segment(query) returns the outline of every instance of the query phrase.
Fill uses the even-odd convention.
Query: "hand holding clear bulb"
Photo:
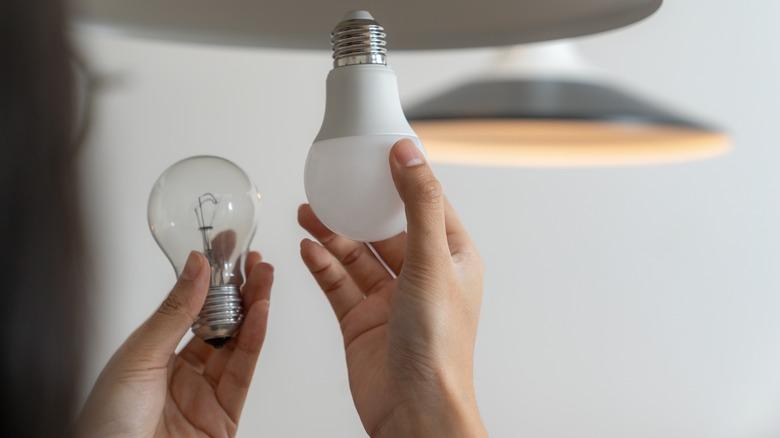
[[[176,285],[154,314],[135,331],[119,349],[101,374],[78,420],[77,427],[79,437],[99,438],[114,437],[132,438],[209,436],[214,437],[234,436],[266,331],[273,274],[273,266],[263,262],[258,252],[244,253],[254,232],[256,192],[244,173],[233,164],[217,157],[197,157],[177,163],[161,176],[150,199],[150,222],[158,243],[166,248],[178,277]],[[191,325],[196,334],[177,354],[175,349]],[[202,314],[201,309],[209,307],[208,299],[213,300],[213,314]],[[242,308],[244,316],[241,331],[234,337],[242,313],[235,311]],[[216,335],[224,348],[214,349],[214,338],[208,335]],[[228,329],[232,339],[222,339]],[[246,272],[247,281],[243,285],[242,271]],[[202,321],[216,323],[205,326]]]
[[[203,436],[216,438],[236,435],[237,426],[266,332],[273,272],[272,266],[261,261],[260,253],[250,252],[246,260],[247,280],[242,289],[242,300],[246,313],[242,328],[236,339],[217,350],[196,335],[177,354],[175,350],[203,305],[211,282],[211,272],[208,262],[202,254],[192,252],[183,266],[178,281],[168,296],[150,318],[134,331],[114,355],[98,379],[77,422],[77,430],[79,438],[173,438]]]

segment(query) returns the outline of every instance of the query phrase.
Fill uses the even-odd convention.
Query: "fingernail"
[[[181,274],[181,278],[187,280],[194,280],[198,275],[200,271],[201,267],[201,263],[199,255],[196,251],[192,251],[189,255],[187,261]]]
[[[393,150],[395,159],[401,164],[406,167],[414,167],[423,164],[425,160],[421,152],[411,140],[408,139],[404,139],[397,142]]]

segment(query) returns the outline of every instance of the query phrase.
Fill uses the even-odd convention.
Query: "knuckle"
[[[387,286],[391,282],[391,277],[387,276],[383,276],[374,281],[369,287],[365,288],[365,295],[368,296],[373,294],[381,290]]]
[[[419,202],[429,204],[437,204],[441,202],[442,196],[442,187],[439,181],[434,178],[428,178],[421,181],[418,185],[418,193],[417,193]]]
[[[174,293],[170,293],[158,308],[157,313],[167,316],[182,316],[180,315],[188,316],[185,310],[185,306],[182,300]]]
[[[410,261],[408,268],[402,273],[403,283],[410,287],[414,286],[429,290],[437,289],[439,284],[445,280],[446,274],[441,263],[437,260],[432,259],[428,257],[421,257]]]
[[[346,276],[340,276],[335,278],[323,285],[322,290],[326,295],[330,295],[342,289],[345,284],[347,279]]]
[[[363,245],[359,245],[349,251],[345,256],[341,258],[340,262],[341,262],[343,266],[347,267],[355,264],[361,257],[365,250]]]
[[[330,271],[332,267],[332,264],[328,262],[325,262],[319,265],[313,264],[309,266],[310,273],[316,278],[320,277]]]

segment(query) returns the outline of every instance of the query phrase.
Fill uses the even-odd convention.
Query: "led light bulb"
[[[404,208],[392,181],[388,158],[390,148],[398,139],[409,138],[422,149],[416,135],[408,123],[401,107],[395,74],[386,64],[386,47],[384,30],[367,11],[356,11],[347,14],[334,30],[331,36],[334,65],[327,78],[326,108],[321,128],[309,152],[304,173],[307,198],[317,217],[332,231],[357,241],[380,241],[391,237],[405,230]]]
[[[243,280],[243,260],[256,230],[256,220],[259,198],[256,188],[244,171],[228,160],[212,156],[196,156],[179,161],[165,170],[155,183],[148,202],[148,220],[151,231],[157,243],[173,265],[177,278],[181,273],[192,250],[202,252],[209,263],[211,271],[210,288],[203,308],[192,329],[195,335],[216,347],[222,347],[237,331],[243,318],[240,291]]]

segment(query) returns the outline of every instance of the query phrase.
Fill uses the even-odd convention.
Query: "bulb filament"
[[[214,256],[209,233],[213,228],[213,221],[216,210],[214,208],[207,224],[204,212],[204,205],[208,205],[209,203],[215,206],[219,203],[215,196],[210,193],[206,193],[198,197],[198,204],[195,209],[195,213],[202,238],[204,253],[212,268],[215,264]]]
[[[194,210],[202,240],[203,252],[211,266],[211,286],[224,286],[241,280],[239,266],[236,266],[236,270],[231,269],[230,259],[236,244],[236,232],[230,229],[219,232],[215,236],[211,236],[214,230],[214,221],[220,202],[214,194],[206,193],[198,197],[196,206]]]

